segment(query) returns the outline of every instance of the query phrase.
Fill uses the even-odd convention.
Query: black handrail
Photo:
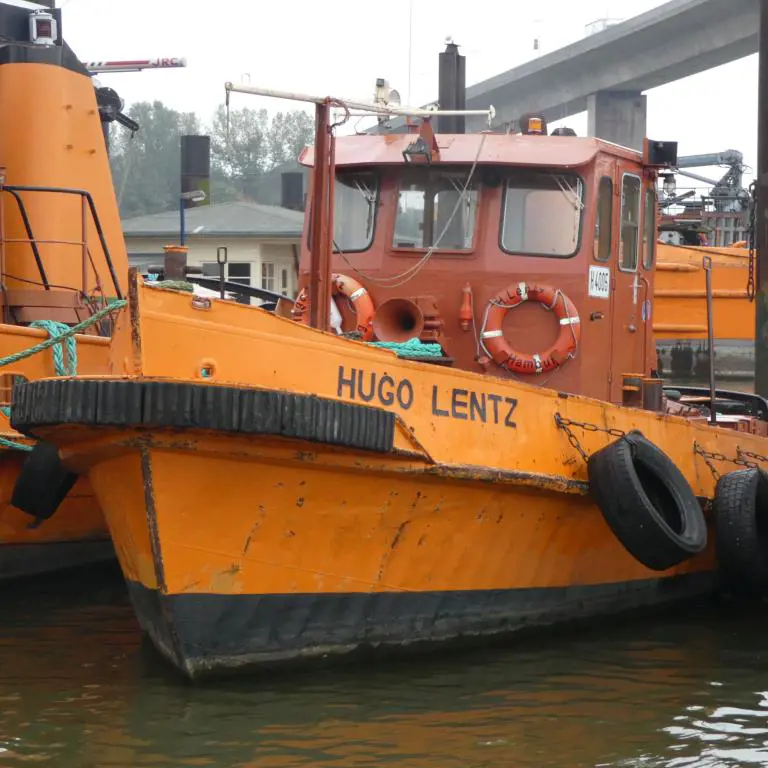
[[[264,300],[277,302],[279,300],[283,300],[295,304],[294,299],[279,293],[265,289],[234,282],[235,281],[224,281],[223,286],[226,291]],[[192,283],[196,283],[202,287],[214,290],[218,290],[222,284],[218,278],[188,274],[186,280]]]
[[[9,191],[16,198],[23,210],[23,204],[16,192],[45,192],[76,195],[87,200],[105,257],[117,298],[122,300],[123,296],[100,221],[93,198],[87,190],[83,190],[71,188],[49,187],[18,185],[5,185],[0,189]],[[36,259],[41,270],[41,278],[44,271],[30,228],[28,231],[28,235],[32,241],[33,253],[36,253]],[[21,218],[28,220],[24,211]]]
[[[15,190],[4,187],[3,189],[7,190],[17,202],[19,210],[25,229],[40,275],[45,290],[50,290],[50,286],[38,247],[31,226],[24,204],[20,196]]]

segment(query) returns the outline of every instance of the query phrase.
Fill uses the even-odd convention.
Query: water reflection
[[[730,607],[707,602],[662,621],[642,620],[618,626],[613,622],[570,636],[518,643],[514,648],[374,666],[329,670],[196,687],[180,682],[141,640],[117,575],[101,571],[91,579],[92,591],[70,583],[18,591],[0,601],[5,630],[0,642],[0,766],[42,763],[68,768],[148,766],[210,766],[280,768],[291,766],[414,766],[418,768],[474,768],[566,766],[688,766],[705,768],[768,764],[768,672],[762,640],[768,627],[768,613],[763,609],[738,614]]]

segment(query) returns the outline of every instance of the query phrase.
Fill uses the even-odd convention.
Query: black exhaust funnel
[[[465,57],[459,53],[458,45],[452,42],[448,42],[445,51],[439,55],[439,102],[441,110],[464,110],[466,102],[466,90]],[[437,123],[437,133],[465,134],[465,116],[439,116]]]

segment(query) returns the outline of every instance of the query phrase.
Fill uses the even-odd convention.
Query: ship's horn
[[[424,318],[422,310],[412,301],[402,298],[392,298],[382,303],[375,312],[372,325],[375,335],[380,341],[393,342],[404,342],[420,336],[424,327]]]

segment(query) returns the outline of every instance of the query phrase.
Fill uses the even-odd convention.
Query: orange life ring
[[[332,296],[345,296],[352,302],[356,313],[356,331],[362,335],[362,340],[369,341],[374,337],[372,322],[375,310],[371,296],[361,284],[352,278],[342,274],[335,273],[331,277],[331,288]],[[309,295],[307,289],[303,288],[297,297],[291,313],[294,320],[303,324],[309,324]]]
[[[523,282],[508,287],[491,299],[481,336],[485,348],[501,368],[517,374],[539,374],[553,370],[573,357],[579,344],[581,332],[580,318],[574,304],[561,290],[545,285],[529,285]],[[538,301],[544,308],[553,312],[560,325],[560,332],[554,344],[542,353],[536,354],[521,353],[512,348],[504,338],[502,327],[507,312],[528,300]]]

